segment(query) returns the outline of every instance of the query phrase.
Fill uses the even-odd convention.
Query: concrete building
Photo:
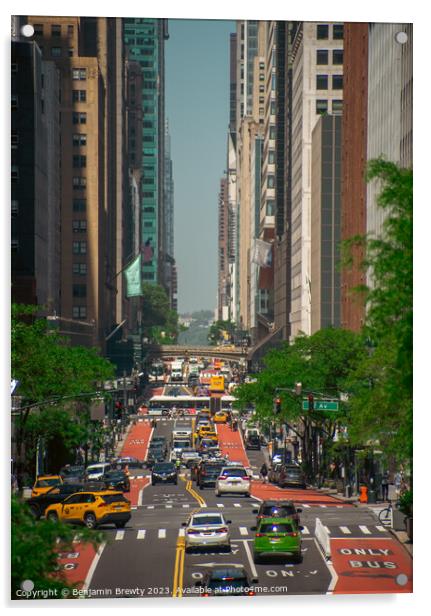
[[[339,270],[340,250],[341,180],[341,129],[342,119],[340,115],[323,115],[318,120],[312,132],[311,171],[311,244],[310,267],[312,285],[311,290],[311,334],[327,326],[340,327],[340,274]]]
[[[229,211],[228,194],[227,177],[221,179],[220,184],[218,219],[218,284],[217,307],[217,320],[229,320],[229,311],[227,291],[229,272],[228,238],[229,224]]]
[[[343,66],[343,24],[302,22],[296,31],[292,45],[292,188],[291,249],[291,287],[290,338],[294,339],[300,331],[310,335],[311,327],[311,294],[312,284],[310,266],[311,244],[311,135],[321,113],[339,113],[342,108]]]

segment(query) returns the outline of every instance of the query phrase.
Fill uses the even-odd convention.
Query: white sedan
[[[230,551],[230,536],[228,524],[231,524],[231,520],[226,520],[222,514],[218,512],[202,512],[191,515],[188,521],[182,524],[185,528],[185,548],[186,552],[190,552],[193,548],[212,547],[220,547]]]
[[[231,493],[238,494],[242,494],[247,497],[250,496],[251,479],[245,468],[241,466],[226,466],[222,468],[216,481],[215,494],[218,498],[222,494]]]

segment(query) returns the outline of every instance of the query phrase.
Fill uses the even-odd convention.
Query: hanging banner
[[[142,296],[141,269],[141,253],[136,258],[124,271],[126,277],[127,283],[127,289],[126,293],[127,297]]]
[[[267,267],[271,266],[272,262],[272,244],[259,239],[254,239],[254,245],[253,256],[252,261],[258,265],[262,267]]]

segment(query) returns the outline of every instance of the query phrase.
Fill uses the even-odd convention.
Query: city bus
[[[161,415],[166,414],[174,407],[178,410],[183,410],[187,414],[193,414],[198,411],[210,407],[210,396],[203,396],[181,395],[176,396],[156,395],[151,398],[148,403],[148,415]],[[221,396],[221,410],[231,410],[235,397],[229,395]]]

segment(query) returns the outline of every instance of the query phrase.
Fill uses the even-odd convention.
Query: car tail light
[[[246,481],[251,482],[251,481],[250,477],[243,477],[243,480]]]
[[[256,533],[256,537],[264,537],[268,535],[265,533]]]
[[[98,506],[98,508],[107,507],[108,505],[109,504],[105,502],[101,502]]]
[[[216,532],[224,533],[228,532],[228,528],[226,527],[221,527],[223,528],[216,529]]]
[[[298,536],[298,532],[294,532],[290,533],[286,533],[286,536],[296,537]]]
[[[218,480],[225,480],[228,478],[225,476],[220,476],[219,475]]]
[[[254,591],[250,591],[246,594],[248,594],[248,596],[254,596],[255,594],[255,592]]]

